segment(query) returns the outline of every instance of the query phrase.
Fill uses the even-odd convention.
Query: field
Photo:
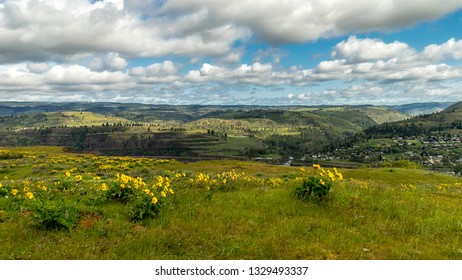
[[[298,168],[229,160],[184,163],[168,160],[124,157],[105,157],[88,154],[67,154],[59,147],[26,147],[1,149],[0,157],[0,259],[462,259],[462,219],[462,184],[458,177],[416,169],[399,169],[395,168],[340,170],[344,180],[334,180],[330,193],[324,197],[303,200],[296,197],[295,190],[306,178],[319,174],[319,170]]]

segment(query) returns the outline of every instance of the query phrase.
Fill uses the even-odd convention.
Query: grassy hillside
[[[64,111],[62,112],[39,113],[35,114],[25,114],[0,117],[0,124],[4,130],[6,128],[11,131],[42,128],[49,127],[70,127],[93,126],[101,126],[107,123],[123,123],[128,124],[133,122],[127,119],[111,115],[80,111],[81,112],[71,111]]]
[[[211,106],[182,106],[104,103],[11,103],[2,103],[0,111],[4,116],[0,117],[0,145],[9,146],[40,145],[50,145],[65,146],[81,151],[89,151],[112,155],[149,155],[206,158],[214,157],[239,158],[267,158],[284,160],[289,156],[296,156],[300,158],[306,153],[317,153],[347,136],[352,135],[373,125],[386,121],[403,120],[407,115],[382,107],[362,106],[310,107]]]
[[[449,172],[462,173],[462,103],[457,103],[442,111],[426,115],[422,115],[404,120],[395,122],[372,126],[361,131],[350,137],[345,137],[337,146],[333,146],[321,157],[361,162],[377,166],[388,161],[410,160],[428,168]]]
[[[325,199],[298,200],[294,194],[295,188],[301,185],[304,178],[314,175],[319,171],[229,160],[186,163],[167,160],[121,157],[104,157],[87,154],[70,154],[57,147],[3,148],[0,153],[0,259],[462,259],[461,243],[462,185],[460,178],[423,170],[393,168],[342,170],[344,180],[335,181],[331,191]]]
[[[380,125],[369,128],[364,132],[367,134],[374,134],[378,136],[384,136],[388,135],[393,136],[418,136],[422,134],[437,133],[446,133],[452,130],[458,130],[462,129],[462,101],[461,103],[457,103],[440,112],[416,117],[388,124]]]
[[[427,103],[416,103],[400,105],[392,106],[390,107],[394,109],[410,115],[413,116],[418,116],[420,115],[436,113],[442,111],[451,106],[455,103],[453,102],[429,102]]]

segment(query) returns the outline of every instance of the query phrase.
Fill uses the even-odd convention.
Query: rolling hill
[[[462,173],[462,102],[459,102],[439,112],[415,117],[391,123],[386,123],[369,127],[351,137],[344,139],[343,143],[338,146],[332,148],[321,157],[325,158],[331,158],[375,164],[385,161],[409,160],[433,169],[441,169],[449,172]]]
[[[388,107],[362,106],[281,107],[239,106],[201,106],[197,105],[185,106],[105,103],[9,103],[0,103],[0,111],[3,115],[0,119],[0,145],[6,146],[37,145],[53,145],[66,146],[78,151],[90,151],[106,154],[215,158],[220,157],[243,158],[262,157],[276,159],[287,156],[318,152],[346,137],[353,135],[365,129],[378,124],[406,119],[408,115]]]

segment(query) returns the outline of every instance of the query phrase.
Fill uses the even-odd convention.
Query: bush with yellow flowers
[[[49,187],[46,186],[51,183],[46,181],[32,179],[14,180],[3,179],[0,183],[0,197],[6,200],[1,204],[1,210],[5,213],[13,213],[19,211],[26,213],[30,212],[35,225],[44,229],[66,229],[71,230],[77,223],[78,215],[75,203],[71,203],[62,196],[58,198],[51,192]],[[64,191],[61,189],[58,191]]]
[[[324,169],[318,164],[313,164],[313,168],[317,171],[315,175],[310,175],[303,179],[301,186],[298,186],[295,191],[296,196],[300,199],[307,200],[313,197],[317,198],[318,200],[322,200],[330,191],[335,181],[339,180],[343,180],[343,176],[334,166],[333,171]]]
[[[156,178],[154,183],[149,187],[148,185],[144,185],[141,191],[136,192],[134,203],[131,207],[129,213],[131,221],[139,221],[147,218],[156,217],[160,213],[161,209],[167,202],[168,196],[175,194],[171,186],[171,181],[169,177],[164,177],[159,175]]]
[[[216,191],[227,192],[236,191],[238,188],[240,186],[252,184],[261,183],[261,180],[254,178],[255,177],[245,175],[245,173],[238,173],[234,170],[231,171],[219,173],[212,175],[200,172],[193,177],[189,179],[190,186],[202,188],[208,191]]]
[[[160,213],[161,208],[165,205],[167,198],[175,193],[171,187],[171,179],[166,176],[157,176],[152,184],[148,184],[140,177],[133,177],[123,174],[117,174],[115,180],[109,186],[105,183],[101,183],[100,191],[106,193],[108,199],[119,201],[125,204],[129,203],[130,205],[129,215],[131,220],[137,221],[156,216]]]

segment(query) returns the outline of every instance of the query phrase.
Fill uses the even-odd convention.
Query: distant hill
[[[399,111],[412,116],[416,116],[420,115],[429,114],[442,111],[447,108],[454,104],[454,102],[430,102],[426,103],[416,103],[400,105],[392,106],[389,107]]]
[[[342,144],[333,147],[322,156],[325,158],[335,158],[345,160],[377,164],[384,161],[409,160],[423,165],[433,169],[438,169],[462,174],[462,102],[458,102],[438,112],[429,114],[421,115],[411,118],[391,123],[385,123],[372,126],[361,131],[351,137],[345,138]]]
[[[365,130],[364,133],[369,136],[373,135],[375,137],[402,137],[426,135],[433,133],[462,133],[462,131],[457,131],[462,129],[462,101],[451,105],[444,109],[438,112],[430,114],[421,115],[411,118],[393,123],[389,123],[371,127]]]
[[[0,102],[0,145],[50,145],[67,146],[77,150],[98,152],[106,154],[150,155],[200,157],[254,157],[277,158],[284,156],[294,156],[320,152],[328,146],[332,146],[346,138],[375,125],[405,120],[410,116],[392,108],[366,105],[362,106],[320,106],[316,107],[300,106],[206,106],[196,105],[184,106],[114,103],[42,103]]]

